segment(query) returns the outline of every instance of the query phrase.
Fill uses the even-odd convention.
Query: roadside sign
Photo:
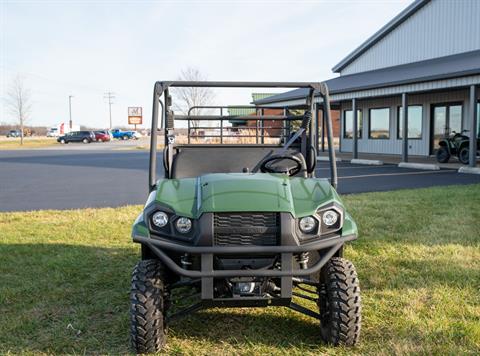
[[[128,120],[128,124],[133,125],[141,125],[142,123],[142,117],[133,117],[129,116]]]
[[[128,107],[128,124],[133,125],[141,125],[143,116],[142,115],[142,107]]]

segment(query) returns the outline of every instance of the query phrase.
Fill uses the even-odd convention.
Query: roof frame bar
[[[332,127],[329,102],[329,93],[327,85],[322,82],[263,82],[207,81],[158,81],[154,84],[151,130],[150,153],[149,176],[149,191],[153,191],[156,187],[157,177],[156,178],[157,162],[157,137],[159,110],[162,95],[164,98],[162,108],[162,125],[165,129],[165,148],[169,143],[167,124],[171,115],[170,109],[171,103],[169,92],[169,88],[174,87],[199,87],[222,88],[309,88],[308,93],[306,96],[306,102],[309,107],[312,114],[314,113],[314,96],[317,91],[328,104],[325,107],[328,130],[329,149],[331,180],[332,186],[337,187],[337,177],[335,157],[335,151],[333,147],[333,140]],[[311,138],[313,138],[312,134],[313,120],[309,121]],[[169,162],[171,162],[173,152],[169,152]],[[302,146],[302,152],[305,151]],[[305,126],[304,130],[308,129]]]

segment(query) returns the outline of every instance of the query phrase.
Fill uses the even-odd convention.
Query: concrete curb
[[[398,164],[399,169],[400,168],[408,168],[426,170],[440,170],[440,166],[435,164],[419,163],[402,162]]]
[[[467,167],[461,167],[458,169],[458,173],[471,174],[480,174],[480,167],[469,167],[465,166]]]
[[[317,161],[329,161],[329,157],[327,156],[318,156],[317,159]],[[342,162],[342,159],[338,157],[336,157],[336,162]]]
[[[383,161],[379,160],[358,159],[357,159],[351,159],[350,163],[353,164],[371,165],[383,165],[384,163]]]

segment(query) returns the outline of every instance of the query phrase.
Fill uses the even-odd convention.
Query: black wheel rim
[[[460,152],[459,157],[460,161],[465,164],[467,164],[469,161],[469,150],[467,149],[462,149]]]

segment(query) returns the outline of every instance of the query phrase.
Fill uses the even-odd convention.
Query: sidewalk
[[[409,163],[418,163],[437,164],[440,168],[453,169],[457,169],[461,167],[466,167],[466,165],[461,164],[455,158],[451,158],[450,163],[438,163],[435,156],[417,156],[409,155],[408,159]],[[375,160],[379,160],[389,164],[396,164],[401,163],[402,159],[401,155],[374,154],[370,153],[360,153],[359,151],[358,156],[359,159]],[[353,158],[353,154],[350,152],[340,152],[336,151],[336,157],[341,159],[342,161],[349,162]],[[319,152],[319,156],[328,156],[328,151],[323,152]]]

